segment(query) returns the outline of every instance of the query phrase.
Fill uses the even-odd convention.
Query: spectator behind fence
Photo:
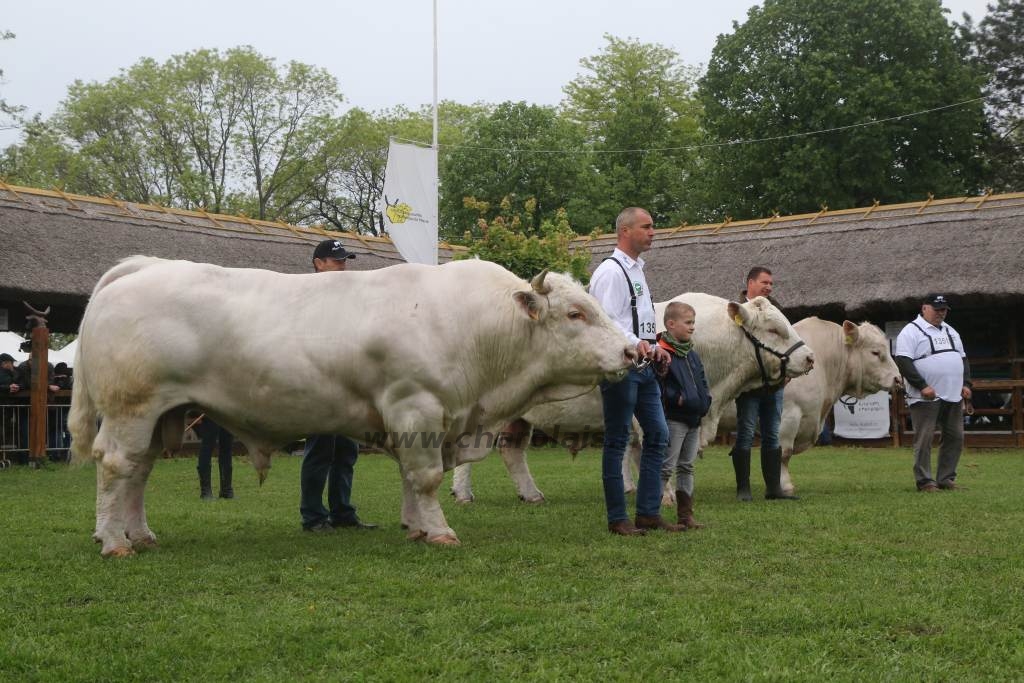
[[[0,356],[0,393],[6,394],[17,393],[21,388],[17,381],[18,375],[14,365],[15,359],[9,354],[3,352]]]
[[[72,369],[68,367],[66,362],[61,362],[56,364],[53,377],[54,383],[58,386],[60,390],[68,390],[72,389],[73,379]]]

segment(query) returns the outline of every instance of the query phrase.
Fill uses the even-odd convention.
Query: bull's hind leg
[[[528,466],[526,454],[526,449],[531,439],[533,430],[530,424],[521,419],[513,422],[504,427],[498,441],[498,447],[510,477],[515,485],[518,496],[522,501],[533,504],[545,503],[544,495],[538,488]]]
[[[149,448],[153,426],[137,420],[127,424],[119,424],[109,417],[103,424],[94,445],[97,468],[97,502],[95,539],[102,544],[101,552],[102,556],[124,556],[133,554],[132,540],[140,540],[153,533],[147,529],[141,495],[155,456]],[[129,538],[129,530],[134,534],[135,539]]]
[[[157,546],[157,537],[148,526],[144,504],[144,490],[157,456],[163,450],[159,448],[151,448],[143,459],[137,464],[128,480],[126,488],[127,498],[126,534],[131,544],[134,549]]]

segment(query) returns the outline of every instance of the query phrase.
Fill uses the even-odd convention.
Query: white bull
[[[781,354],[803,341],[783,314],[765,298],[759,297],[743,304],[701,293],[687,293],[670,300],[685,302],[694,307],[697,321],[694,343],[703,361],[713,400],[710,412],[702,422],[702,445],[706,444],[706,436],[715,434],[722,408],[743,392],[762,385],[762,377],[755,347],[744,334],[743,328],[767,347]],[[528,430],[535,426],[548,434],[594,433],[603,431],[603,410],[599,390],[595,389],[584,396],[559,403],[539,405],[523,416],[524,425],[518,430]],[[543,498],[528,469],[525,451],[529,439],[512,439],[501,447],[501,455],[522,499],[539,503]],[[801,345],[791,352],[786,367],[786,375],[795,377],[809,372],[814,363],[813,352],[806,346]],[[469,465],[456,468],[452,494],[462,502],[472,501],[472,494]],[[776,380],[782,368],[780,357],[769,352],[760,351],[765,369]],[[630,458],[623,458],[623,477],[627,490],[635,489],[629,465]],[[669,302],[655,304],[659,329],[663,330],[663,313]],[[629,451],[636,458],[639,454],[639,444],[635,433]]]
[[[826,417],[841,395],[845,394],[860,398],[884,390],[891,390],[900,380],[900,373],[890,353],[887,337],[877,326],[865,322],[858,325],[846,320],[841,325],[811,317],[793,324],[796,330],[814,352],[816,361],[813,371],[790,382],[785,388],[783,414],[778,437],[783,452],[781,481],[784,492],[792,495],[795,490],[789,470],[790,457],[812,447],[820,434]],[[735,402],[730,402],[724,409],[718,432],[727,434],[736,428]]]
[[[375,271],[293,275],[133,256],[107,272],[94,289],[80,328],[70,423],[76,461],[91,455],[97,462],[97,510],[95,535],[104,555],[129,555],[134,547],[156,544],[143,507],[143,490],[158,452],[179,447],[185,409],[196,406],[233,431],[249,450],[262,482],[268,472],[272,448],[312,433],[336,433],[379,444],[399,462],[403,485],[402,521],[412,538],[445,544],[459,543],[435,496],[446,469],[485,456],[492,445],[473,436],[495,431],[536,404],[581,394],[602,379],[620,378],[636,354],[621,333],[580,285],[567,276],[542,273],[529,284],[491,262],[461,261],[439,266],[403,264]]]

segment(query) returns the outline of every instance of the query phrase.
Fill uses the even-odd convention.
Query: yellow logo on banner
[[[398,199],[393,203],[388,202],[385,195],[385,202],[387,206],[385,212],[390,221],[394,224],[400,224],[405,222],[408,218],[412,211],[412,207],[405,203],[399,203]]]

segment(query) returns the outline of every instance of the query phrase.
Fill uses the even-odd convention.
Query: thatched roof
[[[745,284],[744,278],[751,266],[762,265],[772,269],[779,301],[792,318],[810,315],[858,318],[890,312],[915,310],[926,293],[937,290],[970,307],[986,307],[1024,300],[1024,192],[980,197],[938,200],[745,221],[657,230],[653,248],[644,255],[650,285],[657,299],[667,299],[687,291],[700,291],[735,299]],[[614,234],[592,239],[581,238],[574,243],[592,249],[592,269],[615,248]]]
[[[214,215],[199,211],[187,211],[101,198],[65,194],[61,192],[11,186],[0,182],[0,301],[10,302],[13,329],[22,312],[19,300],[71,310],[83,308],[94,285],[105,271],[126,256],[139,254],[212,263],[235,267],[258,267],[286,273],[310,273],[312,251],[316,243],[328,237],[345,242],[348,249],[360,255],[349,264],[353,270],[375,269],[404,261],[390,239],[300,227],[234,216]],[[440,259],[449,260],[452,250],[442,244]]]

